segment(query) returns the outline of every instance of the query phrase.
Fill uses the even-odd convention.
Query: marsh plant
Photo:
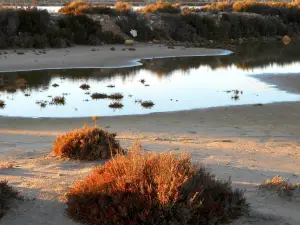
[[[5,108],[6,104],[4,100],[0,100],[0,109],[1,109]]]
[[[111,94],[107,97],[114,100],[120,100],[124,98],[122,97],[124,97],[122,93],[115,93]]]
[[[49,104],[56,105],[65,105],[66,101],[65,97],[63,96],[55,96],[57,97],[53,97],[51,103]]]
[[[120,109],[124,107],[124,105],[122,103],[118,102],[114,102],[110,104],[109,103],[109,107],[115,109]]]
[[[300,191],[300,183],[294,184],[291,183],[281,177],[277,176],[276,176],[271,179],[266,180],[265,183],[260,185],[259,188],[265,190],[274,191],[280,196],[293,196],[295,190],[296,192],[296,190]]]
[[[79,87],[84,90],[89,90],[90,89],[90,85],[86,84],[83,84]]]
[[[194,224],[218,224],[230,221],[240,216],[246,211],[248,206],[243,195],[243,192],[237,189],[233,190],[230,181],[224,181],[218,180],[202,166],[193,164],[191,160],[191,156],[185,153],[177,154],[170,152],[147,152],[142,150],[139,143],[135,142],[132,148],[128,150],[127,154],[117,154],[110,160],[103,165],[96,167],[88,177],[78,182],[70,189],[66,195],[67,199],[67,212],[70,217],[87,224],[151,224],[155,225]]]
[[[92,160],[109,159],[114,155],[118,153],[123,153],[123,150],[121,150],[119,143],[115,138],[117,134],[107,132],[97,126],[84,126],[83,128],[74,130],[58,137],[54,142],[52,150],[54,154],[63,158],[67,158],[79,160]]]
[[[91,97],[93,99],[103,99],[108,98],[108,95],[104,93],[98,93],[96,92],[92,94]]]
[[[143,101],[140,103],[143,108],[152,108],[155,104],[151,101]]]

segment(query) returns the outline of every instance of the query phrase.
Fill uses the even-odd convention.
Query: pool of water
[[[0,110],[0,115],[27,117],[77,117],[125,115],[184,110],[222,106],[265,103],[288,101],[300,101],[299,95],[286,92],[256,79],[254,75],[264,74],[295,73],[300,72],[300,53],[291,54],[292,48],[284,48],[277,46],[270,50],[266,48],[259,48],[255,51],[237,50],[235,54],[227,56],[176,58],[149,60],[142,60],[143,66],[127,68],[93,69],[76,69],[35,71],[0,73],[0,100],[5,101],[5,107]],[[116,100],[106,99],[93,100],[91,96],[95,92],[109,95],[118,92],[125,96],[117,102],[124,104],[122,109],[113,109],[108,106]],[[65,103],[61,105],[51,104],[52,99],[57,96],[64,97]],[[150,108],[141,107],[141,101],[152,101],[155,105]],[[79,87],[83,84],[89,84],[90,90],[84,90]],[[239,90],[237,95],[231,90]],[[276,54],[276,47],[281,55]],[[111,84],[115,87],[107,87]]]

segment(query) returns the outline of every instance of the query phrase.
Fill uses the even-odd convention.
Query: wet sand
[[[88,47],[86,46],[78,46],[70,48],[60,49],[47,49],[45,55],[43,50],[22,50],[10,51],[0,50],[0,72],[35,70],[41,69],[74,68],[89,68],[122,67],[139,65],[138,60],[145,58],[152,58],[176,56],[197,56],[230,54],[230,51],[218,49],[194,48],[175,47],[175,49],[169,49],[168,47],[161,45],[146,45],[138,44],[131,47],[120,45],[109,45]],[[134,51],[131,51],[127,48],[134,48]],[[112,46],[115,50],[111,50]],[[121,49],[127,49],[124,51]]]

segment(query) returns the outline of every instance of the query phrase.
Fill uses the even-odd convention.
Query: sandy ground
[[[259,190],[257,186],[267,179],[277,175],[284,177],[293,183],[300,182],[300,103],[278,103],[259,106],[250,105],[230,107],[224,107],[168,113],[157,113],[146,115],[114,117],[101,117],[97,124],[117,133],[123,147],[129,147],[134,139],[139,139],[143,145],[145,149],[154,151],[169,150],[177,151],[182,149],[191,153],[195,163],[202,163],[212,171],[219,178],[232,180],[233,186],[245,190],[245,194],[251,206],[250,214],[243,217],[231,224],[238,225],[295,225],[300,224],[300,196],[295,195],[291,198],[279,196],[275,193]],[[62,160],[51,155],[51,146],[56,136],[62,133],[82,126],[87,123],[92,123],[91,118],[61,119],[37,119],[0,117],[0,163],[15,163],[15,168],[0,170],[0,180],[5,179],[25,196],[25,200],[13,205],[0,222],[5,225],[37,225],[41,224],[50,225],[72,225],[77,224],[65,215],[64,195],[69,187],[75,182],[86,177],[93,167],[104,162],[82,162],[67,160]],[[3,61],[10,63],[10,60],[2,60],[0,64],[8,69],[12,69],[12,64],[8,67]],[[16,67],[22,69],[26,64],[21,60]],[[128,61],[129,57],[120,60]],[[44,62],[49,63],[46,58]]]
[[[230,51],[217,49],[193,48],[175,47],[175,49],[170,49],[162,45],[152,44],[146,45],[139,44],[132,46],[137,50],[133,51],[128,50],[129,47],[122,45],[115,45],[111,46],[109,45],[89,47],[83,46],[78,46],[70,48],[60,49],[51,49],[45,50],[45,55],[43,50],[22,50],[10,51],[0,50],[0,72],[9,71],[43,69],[68,68],[79,68],[120,67],[128,66],[137,64],[137,62],[132,62],[147,56],[147,58],[175,56],[197,56],[230,54]],[[114,52],[110,49],[114,47]],[[121,49],[127,49],[124,51]]]

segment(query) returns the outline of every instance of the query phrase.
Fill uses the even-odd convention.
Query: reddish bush
[[[170,153],[147,153],[141,151],[138,142],[135,146],[129,151],[127,155],[118,155],[104,165],[97,168],[84,180],[77,183],[67,192],[67,210],[70,217],[88,224],[105,224],[109,225],[118,224],[151,224],[155,225],[162,224],[218,224],[238,217],[247,206],[243,194],[238,190],[233,191],[230,185],[230,182],[218,181],[209,173],[203,168],[192,164],[189,155],[183,154],[176,156]]]
[[[97,126],[90,127],[86,126],[67,133],[58,137],[55,141],[53,147],[53,153],[58,156],[65,158],[77,159],[84,160],[88,160],[109,159],[113,155],[114,155],[118,152],[123,152],[119,146],[119,142],[115,140],[116,134],[114,133],[109,133]]]

